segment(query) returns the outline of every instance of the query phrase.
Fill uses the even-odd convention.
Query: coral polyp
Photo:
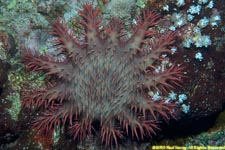
[[[177,106],[175,103],[167,102],[162,98],[155,100],[152,96],[147,93],[151,92],[166,93],[175,86],[180,85],[183,74],[183,68],[175,64],[162,66],[161,62],[169,59],[161,55],[171,53],[170,47],[175,43],[176,34],[171,32],[162,34],[158,33],[156,26],[160,19],[158,14],[147,9],[144,10],[141,16],[137,18],[137,24],[133,25],[132,30],[132,35],[128,36],[125,29],[123,21],[117,19],[113,19],[106,25],[102,25],[102,20],[100,10],[89,4],[83,4],[83,9],[79,13],[81,18],[79,23],[82,28],[81,34],[76,36],[66,25],[66,23],[61,19],[52,24],[52,30],[51,34],[57,38],[54,43],[65,59],[61,60],[52,57],[47,54],[43,55],[26,50],[22,51],[23,60],[27,68],[33,71],[44,71],[49,77],[49,84],[41,89],[35,89],[31,92],[23,95],[23,106],[30,108],[44,108],[45,112],[34,121],[33,127],[37,130],[46,133],[50,133],[58,127],[63,126],[67,126],[68,131],[75,140],[84,141],[86,137],[94,134],[94,132],[99,132],[101,142],[107,146],[115,145],[118,146],[120,139],[124,139],[131,137],[132,139],[141,140],[154,134],[156,129],[158,129],[157,122],[162,118],[168,121],[171,117],[175,117],[174,112]]]

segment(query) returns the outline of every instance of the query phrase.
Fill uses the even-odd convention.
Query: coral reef
[[[222,145],[224,142],[224,128],[219,126],[215,134],[208,131],[213,125],[219,113],[224,110],[225,96],[224,84],[225,74],[224,58],[225,54],[224,44],[225,26],[224,20],[225,12],[224,13],[225,5],[221,5],[221,1],[209,0],[183,1],[185,0],[164,0],[160,1],[156,0],[126,0],[122,1],[110,0],[92,0],[92,7],[98,7],[101,11],[103,18],[99,28],[102,32],[101,37],[107,32],[103,28],[112,18],[117,17],[124,21],[126,35],[122,37],[122,41],[126,41],[133,33],[134,29],[131,27],[139,21],[134,17],[140,14],[141,8],[146,7],[161,14],[160,21],[155,27],[149,28],[160,33],[144,39],[150,40],[157,39],[163,34],[167,34],[170,31],[175,31],[177,36],[176,41],[172,47],[167,47],[172,51],[172,55],[167,55],[169,58],[169,64],[164,61],[155,61],[154,66],[157,67],[155,71],[162,67],[166,67],[173,62],[185,65],[184,74],[189,76],[188,80],[183,80],[182,87],[174,89],[166,94],[163,91],[155,92],[147,88],[143,90],[145,94],[157,101],[158,98],[165,99],[165,103],[171,102],[176,103],[183,112],[177,116],[176,120],[170,120],[169,125],[161,121],[160,114],[156,115],[161,131],[155,131],[157,135],[149,139],[144,137],[144,144],[132,139],[130,126],[128,136],[123,127],[120,128],[126,140],[118,140],[118,143],[122,142],[119,148],[121,150],[124,144],[125,149],[145,149],[158,145],[179,145],[179,146],[204,144],[205,145]],[[101,127],[97,120],[93,122],[96,132],[91,131],[96,135],[94,139],[88,137],[84,141],[77,143],[68,136],[69,121],[65,125],[57,126],[53,133],[46,135],[39,134],[33,131],[30,127],[33,120],[44,110],[47,112],[52,108],[43,108],[33,111],[34,105],[31,110],[21,109],[17,109],[21,102],[18,101],[22,96],[20,92],[28,92],[33,89],[35,93],[35,88],[45,89],[46,81],[54,82],[54,80],[58,80],[56,75],[42,77],[45,70],[41,70],[36,74],[23,68],[18,57],[18,52],[22,47],[31,50],[34,55],[38,50],[42,59],[46,56],[45,52],[50,56],[58,59],[65,58],[64,53],[58,56],[57,47],[52,47],[51,41],[56,37],[47,32],[49,29],[49,22],[55,22],[58,16],[62,17],[65,21],[68,27],[69,33],[72,29],[75,35],[80,41],[84,41],[84,36],[78,34],[86,31],[79,29],[85,28],[77,22],[80,18],[78,11],[82,8],[80,2],[86,2],[91,0],[1,0],[0,5],[0,112],[0,149],[27,149],[31,150],[50,149],[62,149],[66,150],[77,149],[105,149],[100,140]],[[146,112],[146,115],[151,116],[150,112]],[[187,142],[187,137],[193,139]],[[148,68],[150,72],[155,69]]]
[[[105,18],[118,18],[122,19],[127,23],[131,22],[131,17],[132,19],[131,15],[134,14],[135,8],[134,10],[135,6],[135,0],[128,0],[130,1],[124,0],[114,0],[110,1],[107,5],[106,3],[106,11],[104,15],[105,15]]]
[[[47,54],[41,55],[37,52],[27,49],[21,51],[22,57],[27,69],[34,71],[43,71],[50,77],[49,82],[45,87],[35,89],[29,93],[27,92],[23,93],[23,106],[29,108],[41,108],[46,109],[44,113],[34,121],[33,127],[38,131],[45,133],[52,133],[56,128],[64,126],[75,140],[83,141],[87,136],[100,134],[102,144],[109,146],[114,145],[118,146],[120,140],[129,137],[136,140],[142,140],[146,137],[151,137],[158,128],[158,122],[162,119],[168,121],[171,117],[175,118],[177,104],[170,102],[166,102],[162,97],[156,98],[152,95],[147,93],[159,93],[163,95],[169,92],[170,89],[180,85],[183,74],[183,67],[170,63],[165,63],[169,58],[162,54],[172,54],[171,47],[175,41],[176,34],[171,32],[162,34],[158,32],[156,26],[159,22],[159,16],[155,13],[146,8],[140,17],[137,18],[137,23],[133,25],[131,37],[125,33],[124,24],[120,19],[112,19],[107,26],[101,26],[101,11],[89,4],[83,4],[83,10],[78,12],[82,19],[78,22],[82,27],[81,35],[75,36],[71,30],[67,28],[66,23],[60,19],[55,23],[52,24],[52,30],[51,34],[56,37],[55,44],[60,54],[64,55],[64,59],[58,59]]]

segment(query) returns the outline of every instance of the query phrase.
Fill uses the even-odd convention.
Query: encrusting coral
[[[157,123],[160,118],[168,120],[172,117],[175,118],[174,112],[177,105],[171,102],[167,103],[162,97],[155,101],[152,96],[148,95],[149,91],[164,93],[175,86],[179,85],[183,76],[183,67],[174,64],[170,66],[160,67],[162,61],[166,59],[162,54],[171,54],[170,48],[174,43],[176,34],[171,32],[163,34],[158,33],[155,27],[159,22],[159,15],[146,8],[138,19],[136,24],[132,27],[132,34],[130,37],[126,34],[123,21],[116,19],[112,19],[107,26],[101,26],[101,14],[99,9],[89,4],[83,4],[83,9],[78,13],[82,19],[78,22],[83,28],[82,34],[77,36],[68,28],[63,20],[59,18],[56,23],[52,24],[52,30],[51,34],[57,38],[54,43],[62,55],[66,56],[64,60],[55,59],[47,54],[32,53],[31,50],[24,50],[20,53],[27,68],[33,71],[45,71],[48,76],[50,76],[49,84],[41,89],[35,89],[30,93],[23,94],[23,106],[29,108],[42,108],[46,110],[41,116],[34,121],[33,127],[37,130],[46,133],[52,132],[56,127],[67,126],[68,131],[75,140],[83,141],[87,136],[92,135],[96,132],[100,132],[101,142],[107,146],[118,145],[120,140],[130,137],[133,139],[140,140],[155,134],[154,130],[158,129]]]

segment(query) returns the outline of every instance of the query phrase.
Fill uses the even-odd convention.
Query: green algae
[[[20,94],[16,92],[14,92],[12,93],[5,98],[11,102],[11,107],[8,109],[7,110],[11,117],[14,121],[18,121],[18,116],[20,112],[21,108],[21,105]]]
[[[0,60],[6,60],[7,59],[7,55],[6,51],[3,47],[3,44],[0,40]]]
[[[24,65],[20,63],[20,62],[19,58],[15,57],[16,58],[11,58],[9,61],[11,65],[12,69],[11,68],[8,74],[8,81],[7,85],[9,89],[10,92],[8,96],[7,94],[6,100],[10,101],[11,107],[6,109],[14,121],[18,121],[18,116],[20,112],[22,107],[21,102],[21,93],[30,91],[31,90],[36,88],[40,88],[41,89],[45,84],[45,77],[43,73],[40,73],[28,72],[24,70]]]

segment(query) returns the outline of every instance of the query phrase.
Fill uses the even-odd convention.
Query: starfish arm
[[[118,139],[124,139],[124,135],[123,135],[121,130],[119,129],[121,128],[117,128],[116,129],[115,124],[113,124],[110,120],[110,123],[106,123],[102,125],[101,130],[101,142],[104,143],[106,144],[104,145],[111,145],[111,147],[114,143],[118,148]]]
[[[46,75],[55,75],[59,78],[69,81],[73,78],[73,68],[74,68],[71,63],[65,62],[67,61],[61,62],[61,61],[51,57],[46,54],[45,53],[42,57],[39,53],[32,54],[31,50],[24,50],[26,51],[22,51],[22,59],[24,63],[25,61],[26,67],[26,68],[35,71],[39,71],[44,70],[46,73]]]
[[[62,104],[64,100],[69,100],[70,96],[70,91],[69,87],[65,84],[60,84],[58,83],[52,84],[48,83],[50,84],[44,88],[40,89],[34,89],[34,90],[30,92],[22,93],[23,99],[22,103],[24,107],[29,108],[29,109],[33,107],[36,108],[44,107],[45,108],[49,108],[53,107],[56,102],[59,104]]]
[[[52,24],[52,30],[51,34],[55,36],[56,37],[53,43],[55,47],[60,50],[60,53],[65,55],[68,59],[72,61],[73,64],[79,64],[80,62],[81,61],[86,58],[87,54],[87,52],[84,48],[84,44],[85,45],[82,41],[77,40],[81,37],[75,37],[73,31],[68,28],[64,20],[60,18],[58,18],[58,21]]]
[[[47,134],[51,133],[58,127],[60,127],[66,123],[66,121],[69,121],[71,126],[73,114],[73,112],[72,108],[68,110],[64,110],[60,108],[55,107],[45,112],[33,122],[33,128],[41,133]]]
[[[169,32],[169,33],[161,35],[160,36],[159,38],[153,39],[147,43],[147,45],[143,49],[139,58],[138,59],[138,65],[139,65],[141,70],[147,70],[145,69],[149,67],[153,69],[157,68],[154,65],[155,62],[158,61],[166,60],[166,58],[164,58],[160,55],[165,54],[171,54],[172,50],[171,52],[170,47],[174,44],[175,40],[176,34],[175,32]]]
[[[119,19],[112,18],[114,19],[110,20],[109,24],[106,27],[105,25],[105,29],[104,29],[106,33],[106,40],[105,45],[110,45],[110,47],[105,48],[108,49],[114,52],[114,51],[118,52],[122,52],[121,50],[125,43],[125,38],[126,40],[127,35],[125,31],[125,26],[123,22]]]
[[[83,119],[74,121],[72,125],[69,128],[69,132],[72,137],[73,135],[73,137],[75,140],[84,141],[87,136],[90,135],[93,128],[92,124],[92,120],[88,119],[90,118],[85,118]]]
[[[143,82],[143,84],[145,87],[154,91],[162,91],[167,93],[168,91],[168,90],[176,88],[173,86],[182,86],[179,84],[183,81],[181,80],[186,77],[184,74],[184,67],[173,64],[172,66],[168,67],[161,67],[156,73],[155,71],[147,73]]]
[[[142,12],[142,16],[138,18],[137,19],[137,24],[133,27],[134,29],[132,36],[126,41],[126,44],[124,48],[127,53],[129,53],[130,57],[132,57],[138,53],[138,51],[141,51],[142,49],[142,45],[147,41],[143,39],[149,38],[156,34],[156,33],[152,28],[157,24],[158,24],[159,15],[158,15],[154,12],[150,11],[150,9],[146,9]]]
[[[82,32],[85,38],[84,43],[86,46],[88,50],[88,54],[93,52],[93,49],[96,49],[96,47],[102,44],[103,44],[102,37],[101,39],[101,34],[100,25],[102,20],[101,18],[101,14],[100,9],[96,8],[92,8],[94,7],[90,4],[87,3],[83,4],[83,10],[79,11],[79,14],[82,18],[83,19],[79,21],[79,23],[84,29]]]

